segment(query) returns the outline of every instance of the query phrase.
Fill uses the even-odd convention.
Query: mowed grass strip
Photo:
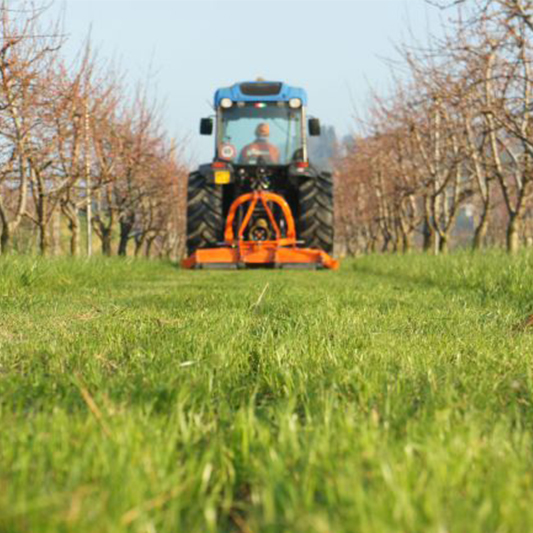
[[[178,531],[413,532],[508,532],[533,530],[533,336],[524,320],[533,313],[533,255],[510,258],[497,252],[477,255],[461,254],[441,258],[376,256],[345,262],[340,272],[185,272],[168,263],[112,260],[78,261],[1,258],[0,269],[0,532],[174,532]]]

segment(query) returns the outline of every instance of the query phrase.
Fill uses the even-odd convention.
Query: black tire
[[[314,179],[310,179],[301,183],[299,191],[299,200],[298,239],[304,241],[306,247],[319,249],[332,254],[334,245],[333,184],[332,174],[328,172],[322,172]]]
[[[187,211],[187,251],[189,255],[198,249],[213,246],[222,241],[224,228],[223,209],[223,201],[222,188],[214,184],[208,183],[204,175],[194,172],[189,175],[188,188]]]

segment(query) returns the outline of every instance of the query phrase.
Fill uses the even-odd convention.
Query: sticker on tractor
[[[214,174],[214,178],[215,184],[220,185],[225,185],[230,183],[231,181],[231,175],[229,171],[225,170],[221,171],[216,171]]]
[[[236,148],[231,144],[222,144],[219,148],[219,155],[221,159],[228,160],[233,160],[236,156]]]

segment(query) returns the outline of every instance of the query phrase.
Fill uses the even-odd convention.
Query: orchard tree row
[[[68,62],[62,53],[64,38],[59,24],[50,22],[50,11],[30,1],[0,1],[0,253],[8,253],[27,232],[31,235],[31,242],[43,255],[59,247],[75,256],[92,235],[104,254],[134,254],[178,256],[182,248],[183,202],[186,173],[179,149],[162,128],[157,107],[149,102],[146,86],[132,90],[124,84],[120,72],[93,52],[88,43],[75,61]]]
[[[427,44],[400,45],[401,69],[393,72],[393,89],[387,94],[374,94],[368,112],[359,119],[360,135],[344,147],[337,168],[337,220],[340,243],[349,254],[374,250],[393,251],[408,251],[414,244],[434,253],[446,252],[452,238],[457,238],[459,217],[470,233],[468,239],[474,249],[501,243],[512,253],[533,242],[533,34],[532,3],[528,0],[461,0],[453,2],[430,2],[443,13],[442,32],[429,38]],[[464,224],[466,214],[471,225]]]

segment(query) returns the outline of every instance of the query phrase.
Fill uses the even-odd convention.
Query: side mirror
[[[308,122],[308,126],[309,134],[312,136],[320,136],[321,132],[320,120],[316,118],[310,118]]]
[[[211,118],[202,118],[200,122],[200,134],[203,135],[211,135],[213,131],[213,119]]]

